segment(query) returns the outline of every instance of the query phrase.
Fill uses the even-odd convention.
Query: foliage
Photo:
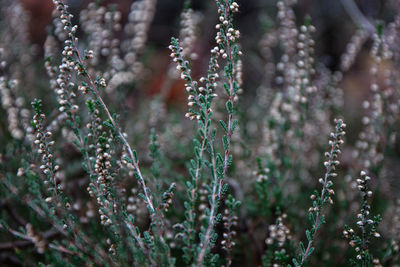
[[[317,31],[308,15],[299,26],[294,12],[296,1],[288,0],[276,1],[276,19],[264,18],[264,35],[258,36],[260,47],[255,52],[239,30],[240,5],[234,0],[215,0],[215,41],[210,50],[201,40],[200,25],[207,19],[187,0],[182,7],[179,38],[172,37],[169,46],[161,50],[171,56],[158,93],[152,94],[140,89],[159,81],[158,75],[149,71],[157,56],[147,41],[158,3],[154,0],[134,0],[127,15],[116,5],[108,5],[102,1],[91,1],[75,19],[64,0],[53,0],[53,23],[49,24],[41,64],[33,64],[41,54],[29,38],[29,15],[20,1],[5,1],[0,6],[0,264],[35,266],[259,266],[395,266],[400,256],[400,241],[398,191],[390,182],[397,176],[399,160],[400,92],[400,7],[395,1],[396,13],[392,23],[378,22],[376,28],[360,24],[341,59],[340,69],[332,71],[321,63],[314,37]],[[370,50],[368,81],[371,92],[363,103],[364,113],[358,122],[344,123],[346,95],[341,88],[355,63],[364,50]],[[185,96],[185,107],[168,101],[178,83],[178,96]],[[252,63],[263,78],[250,82]],[[357,225],[358,231],[348,225]]]

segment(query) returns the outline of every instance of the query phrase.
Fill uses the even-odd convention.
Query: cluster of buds
[[[380,148],[381,138],[380,139],[382,129],[380,127],[389,116],[383,116],[383,113],[391,100],[386,99],[384,92],[379,83],[379,69],[381,68],[382,58],[388,58],[387,51],[388,49],[386,41],[381,34],[375,33],[373,36],[373,44],[371,50],[371,55],[373,59],[373,63],[370,69],[371,78],[370,88],[372,95],[372,99],[366,100],[362,103],[365,110],[365,114],[362,119],[363,129],[359,134],[359,138],[356,142],[356,149],[353,154],[353,156],[363,168],[368,169],[379,164],[385,158]]]
[[[372,197],[372,191],[370,191],[368,187],[368,183],[371,178],[367,175],[365,171],[360,171],[360,178],[356,180],[357,184],[357,188],[362,194],[361,212],[357,215],[357,227],[360,228],[360,235],[357,235],[353,229],[346,225],[343,234],[345,238],[349,240],[349,245],[354,248],[357,254],[356,260],[366,263],[371,262],[372,258],[371,254],[368,249],[368,246],[372,237],[378,238],[382,236],[377,231],[378,225],[381,219],[379,215],[371,218],[370,212],[371,208],[368,202],[368,198]]]
[[[99,136],[103,128],[102,124],[101,123],[100,113],[99,109],[95,108],[93,102],[88,103],[91,115],[91,119],[90,121],[86,126],[88,129],[88,137],[91,138],[93,137],[96,138]],[[95,148],[94,144],[91,148]]]
[[[172,183],[169,188],[168,190],[163,193],[161,207],[165,210],[163,211],[167,212],[169,208],[172,203],[173,198],[174,194],[174,189],[176,188],[176,184],[174,183]]]
[[[98,213],[100,216],[100,223],[103,225],[108,226],[112,224],[113,222],[112,218],[116,211],[118,207],[112,196],[109,191],[105,190],[105,186],[99,185],[99,182],[91,182],[87,188],[88,193],[91,197],[96,198],[96,200],[99,205]],[[94,216],[94,212],[90,208],[86,214],[89,218]]]
[[[193,112],[187,112],[186,114],[185,112],[185,117],[190,119],[191,120],[200,120],[201,117],[195,113]]]
[[[34,144],[38,146],[37,152],[41,155],[42,164],[40,168],[44,175],[45,174],[49,181],[45,181],[45,184],[49,184],[53,186],[56,193],[62,187],[56,183],[56,173],[60,166],[54,163],[53,152],[52,154],[51,148],[54,144],[54,141],[50,141],[52,134],[50,131],[46,131],[44,125],[45,115],[41,111],[41,103],[39,100],[35,100],[32,104],[34,108],[36,113],[33,118],[33,124],[35,129],[36,137]]]
[[[116,10],[107,10],[107,8],[94,3],[89,3],[86,9],[82,10],[79,16],[83,31],[89,36],[89,46],[94,50],[91,55],[87,54],[85,55],[85,59],[91,59],[90,63],[93,65],[97,65],[99,63],[99,59],[100,55],[104,56],[108,56],[113,53],[113,44],[115,43],[113,38],[114,31],[119,31],[122,27],[120,23],[121,17],[121,13]]]
[[[216,46],[210,50],[210,59],[208,67],[209,68],[207,77],[203,77],[199,80],[200,82],[205,84],[206,93],[211,94],[212,94],[215,89],[217,85],[216,81],[219,77],[219,74],[216,72],[219,68],[218,59],[221,54],[219,49],[220,48]],[[212,95],[213,98],[217,95]]]
[[[331,139],[329,142],[330,147],[331,145],[331,151],[326,153],[325,154],[325,155],[328,159],[328,161],[324,162],[324,166],[329,170],[332,171],[331,177],[332,176],[336,177],[336,173],[334,173],[335,169],[335,168],[339,163],[337,160],[338,154],[341,152],[340,147],[344,142],[343,139],[345,132],[346,124],[340,119],[335,119],[334,121],[336,125],[336,127],[335,132],[330,133]]]
[[[391,242],[391,246],[394,252],[399,253],[400,251],[400,199],[395,200],[395,205],[394,209],[390,210],[389,213],[391,217],[391,225],[389,234],[394,237],[396,237]]]
[[[111,41],[109,60],[112,67],[111,73],[105,75],[109,81],[109,85],[107,88],[107,92],[112,92],[116,89],[118,85],[128,83],[135,79],[140,79],[139,75],[142,73],[144,68],[142,62],[138,61],[139,57],[143,51],[147,40],[148,31],[156,10],[155,6],[157,2],[156,0],[142,0],[140,1],[133,1],[130,8],[127,22],[123,28],[126,38],[122,42],[118,39],[118,35],[114,34],[115,38]],[[120,25],[121,19],[114,10],[113,25]],[[99,42],[103,42],[104,38],[100,35]],[[121,59],[120,55],[121,49],[124,55]],[[100,27],[100,34],[104,29],[104,27]],[[113,26],[115,32],[117,29]],[[96,12],[97,8],[93,11]]]
[[[217,44],[219,48],[216,52],[224,59],[228,59],[229,62],[234,65],[234,69],[229,72],[235,72],[235,74],[232,73],[227,73],[227,77],[231,79],[235,75],[240,87],[241,81],[241,62],[238,62],[238,56],[242,55],[242,53],[236,45],[234,45],[240,37],[240,30],[234,29],[231,22],[232,18],[232,14],[238,12],[239,5],[235,2],[217,0],[219,19],[220,23],[216,25],[217,33],[215,39]],[[236,96],[232,96],[233,98]]]
[[[64,41],[64,45],[63,49],[62,54],[64,57],[69,57],[73,56],[74,52],[74,49],[72,45],[72,41],[68,39]],[[72,66],[75,64],[71,64]]]
[[[83,67],[77,62],[72,59],[74,52],[73,41],[77,27],[71,24],[72,15],[68,13],[66,9],[67,7],[60,1],[55,0],[54,3],[57,7],[57,10],[60,11],[60,20],[63,26],[64,30],[68,32],[70,39],[65,40],[64,43],[62,54],[63,55],[61,64],[58,67],[58,74],[56,77],[57,68],[51,65],[51,60],[55,53],[53,50],[55,50],[56,42],[55,38],[48,37],[46,41],[46,69],[48,74],[51,79],[50,81],[52,89],[56,92],[59,105],[59,111],[73,114],[77,112],[79,108],[78,105],[73,105],[73,99],[77,96],[73,91],[75,84],[71,80],[71,71],[75,69],[78,73],[83,73]]]
[[[179,40],[175,38],[171,38],[171,46],[170,44],[168,48],[173,52],[170,55],[173,60],[173,61],[177,63],[176,69],[180,71],[181,73],[181,79],[185,80],[187,82],[192,82],[191,74],[191,70],[189,67],[189,62],[183,58],[183,54],[182,56],[183,50],[179,44]],[[192,91],[192,88],[188,89]]]
[[[94,51],[93,50],[89,50],[85,52],[85,59],[93,59],[94,55]]]
[[[253,171],[253,176],[257,177],[256,178],[256,181],[259,183],[264,183],[262,182],[268,181],[269,177],[270,169],[268,168],[264,168],[264,169],[257,171]]]
[[[100,219],[101,224],[105,226],[108,226],[112,224],[112,220],[108,217],[102,209],[99,209]]]
[[[184,59],[184,52],[177,39],[172,38],[169,48],[172,51],[171,56],[177,64],[177,68],[181,73],[181,77],[185,82],[186,91],[189,93],[188,100],[189,111],[185,115],[188,119],[206,121],[208,116],[212,111],[211,106],[212,99],[217,96],[214,91],[216,84],[215,79],[218,77],[216,71],[219,66],[217,61],[219,56],[230,61],[233,65],[235,70],[230,70],[226,77],[231,79],[232,86],[229,93],[231,96],[231,101],[237,100],[236,93],[238,90],[238,83],[235,83],[236,87],[233,89],[234,74],[241,84],[241,62],[238,62],[238,56],[242,55],[237,46],[232,47],[232,45],[240,36],[240,32],[234,29],[231,22],[231,14],[238,11],[238,5],[236,2],[224,1],[217,1],[219,17],[220,23],[216,25],[217,32],[216,41],[218,46],[212,49],[210,59],[208,73],[207,77],[202,77],[198,82],[193,80],[191,76],[191,70],[188,61]],[[206,84],[202,87],[200,84]],[[196,109],[201,109],[201,111]]]
[[[12,67],[7,65],[5,52],[4,47],[0,47],[0,93],[1,105],[7,115],[8,128],[9,132],[13,138],[21,140],[25,137],[25,133],[30,133],[30,127],[28,127],[29,121],[31,117],[29,110],[24,108],[24,100],[22,97],[18,97],[17,91],[19,83],[18,79],[10,79],[7,74],[6,67]],[[16,74],[11,76],[17,76]]]
[[[109,139],[108,141],[106,137],[100,136],[96,146],[96,157],[95,161],[94,170],[97,175],[97,182],[101,189],[102,187],[103,189],[103,193],[107,192],[108,188],[107,184],[111,181],[113,180],[113,178],[110,172],[110,170],[112,166],[111,161],[111,157],[110,153],[112,153],[110,150]]]
[[[67,116],[66,111],[71,111],[72,114],[78,110],[78,106],[73,104],[73,100],[76,96],[74,92],[73,93],[71,89],[74,87],[74,83],[69,82],[69,73],[73,68],[72,62],[64,56],[61,64],[57,67],[52,64],[52,60],[55,56],[57,52],[57,39],[53,36],[48,36],[46,40],[44,48],[45,50],[45,66],[47,73],[50,78],[50,85],[53,90],[57,96],[57,100],[59,104],[59,111],[62,112],[57,119],[52,121],[51,126],[52,129],[56,129],[60,122],[64,120]]]
[[[234,66],[235,81],[236,80],[237,82],[239,87],[240,87],[242,86],[243,82],[243,64],[242,60],[238,59]],[[237,92],[239,94],[241,94],[243,91],[243,89],[241,88],[239,88]],[[236,98],[235,102],[237,100]]]
[[[88,132],[88,137],[96,139],[96,145],[93,144],[89,146],[89,149],[94,150],[96,157],[94,158],[89,158],[90,162],[94,162],[93,174],[95,174],[96,180],[92,180],[87,189],[91,197],[96,198],[97,202],[104,209],[99,209],[100,218],[102,225],[110,225],[111,221],[110,217],[116,207],[116,203],[112,204],[114,202],[111,194],[110,193],[110,184],[114,178],[112,171],[112,165],[111,160],[113,152],[110,144],[112,140],[106,136],[106,132],[102,132],[101,118],[99,116],[99,110],[97,109],[92,101],[88,101],[87,104],[91,114],[91,118],[90,123],[87,124]]]
[[[141,1],[136,1],[131,5],[131,9],[128,18],[128,22],[125,26],[124,30],[127,35],[132,36],[129,40],[128,47],[128,51],[131,51],[136,54],[142,50],[144,46],[147,39],[147,35],[148,29],[153,18],[154,17],[156,0],[143,0]]]
[[[200,188],[198,191],[199,195],[199,200],[200,204],[199,204],[198,208],[201,213],[200,217],[199,215],[199,221],[201,222],[205,217],[206,219],[206,210],[208,206],[207,205],[208,190],[204,188]]]
[[[224,209],[224,214],[222,218],[224,227],[227,231],[223,233],[223,238],[221,242],[222,248],[227,251],[231,251],[234,246],[236,245],[234,241],[233,240],[236,236],[237,235],[236,231],[231,228],[238,226],[237,225],[238,217],[230,213],[229,209]]]
[[[296,44],[297,42],[296,37],[298,33],[295,20],[295,15],[293,9],[292,10],[293,1],[281,1],[283,0],[277,2],[278,13],[277,17],[280,22],[280,28],[279,38],[283,45],[285,50],[282,59],[282,63],[288,63],[289,57],[295,53],[296,49]]]
[[[340,152],[340,145],[344,144],[343,138],[345,134],[345,130],[346,124],[340,119],[335,119],[334,121],[336,125],[335,130],[331,133],[329,142],[330,150],[324,154],[328,158],[324,163],[325,169],[326,169],[324,178],[320,178],[319,181],[322,185],[321,193],[316,192],[311,196],[312,201],[312,205],[309,209],[309,218],[313,226],[305,232],[308,240],[307,248],[303,248],[302,242],[301,245],[303,249],[299,257],[300,264],[296,264],[301,267],[309,256],[310,249],[314,249],[312,245],[318,230],[324,222],[323,208],[329,203],[332,205],[333,201],[331,197],[334,194],[332,178],[337,176],[336,169],[339,163],[337,159]]]
[[[57,7],[56,8],[61,14],[60,16],[61,22],[64,26],[64,30],[69,30],[72,26],[71,19],[74,17],[70,14],[69,14],[67,10],[68,6],[64,4],[62,0],[53,0],[53,4]]]
[[[68,6],[64,4],[62,0],[53,0],[53,4],[55,5],[57,10],[61,13],[60,15],[60,19],[63,26],[64,31],[70,32],[68,33],[69,37],[74,37],[74,35],[77,29],[77,27],[76,25],[72,25],[71,20],[73,17],[74,16],[67,11],[68,7]]]
[[[232,42],[236,42],[236,41],[240,36],[240,31],[233,28],[231,22],[230,23],[231,18],[231,14],[238,12],[239,5],[235,2],[230,3],[226,1],[217,0],[218,7],[219,19],[220,23],[216,25],[216,29],[218,30],[216,38],[216,43],[219,44],[227,45]],[[222,53],[222,57],[226,58],[226,56],[232,56],[225,53]]]
[[[76,62],[72,60],[73,51],[72,42],[70,39],[64,41],[64,45],[62,53],[63,56],[61,65],[59,67],[59,72],[64,75],[68,75],[72,70],[78,68]]]
[[[366,41],[368,39],[368,35],[366,31],[362,29],[360,29],[356,31],[356,32],[352,37],[349,43],[347,44],[345,53],[342,54],[341,59],[341,69],[342,71],[346,71],[350,69],[363,45]]]
[[[277,218],[276,223],[271,225],[268,227],[269,231],[269,237],[264,242],[268,245],[272,245],[276,240],[278,247],[281,247],[280,248],[284,246],[286,241],[291,239],[290,229],[285,225],[283,223],[283,219],[287,217],[287,214],[283,214]]]
[[[73,114],[77,112],[79,108],[77,105],[72,104],[73,99],[77,96],[76,95],[72,90],[72,88],[76,85],[72,82],[69,82],[69,76],[64,73],[60,73],[56,81],[57,83],[57,87],[55,88],[59,105],[59,111],[62,112],[70,111]]]
[[[225,42],[223,41],[235,42],[240,36],[240,31],[232,28],[228,28],[227,31],[226,35],[224,36],[223,32],[219,31],[218,33],[217,31],[216,42],[218,44],[222,44]],[[223,53],[222,56],[223,58],[227,58],[227,53]],[[217,24],[216,28],[219,29],[221,28],[221,24]],[[223,19],[222,15],[220,18],[220,19],[222,18]]]
[[[104,78],[99,78],[97,82],[98,86],[105,88],[107,86],[106,81]]]
[[[87,74],[85,66],[83,66],[83,62],[79,59],[78,62],[71,57],[75,54],[78,54],[78,49],[77,51],[76,44],[79,39],[75,37],[78,26],[72,24],[71,20],[74,16],[67,11],[68,6],[64,4],[62,0],[53,0],[53,2],[56,6],[56,8],[60,13],[60,19],[63,26],[63,30],[67,33],[68,39],[64,41],[64,47],[62,53],[63,56],[62,63],[60,66],[60,73],[63,74],[69,73],[73,69],[80,75],[86,76]]]
[[[78,86],[78,90],[84,95],[88,93],[89,89],[89,88],[86,84],[82,84]]]
[[[232,263],[232,250],[235,245],[234,239],[237,234],[234,228],[236,228],[238,224],[238,217],[236,216],[237,210],[240,205],[240,202],[235,200],[230,194],[225,202],[226,206],[222,218],[224,229],[223,237],[221,243],[222,249],[226,251],[227,255],[227,266],[230,266]]]
[[[236,2],[232,2],[229,7],[230,7],[230,9],[232,13],[236,13],[239,12],[239,6]]]
[[[306,103],[307,99],[306,95],[316,91],[316,87],[312,85],[311,77],[315,74],[315,70],[313,66],[314,62],[313,54],[314,52],[314,41],[311,37],[311,33],[315,32],[315,27],[307,22],[306,25],[302,25],[299,32],[298,36],[297,49],[298,49],[297,53],[298,57],[297,64],[297,77],[295,83],[296,91],[299,93],[297,98],[295,100],[302,103]]]
[[[113,255],[117,254],[116,253],[116,251],[115,244],[112,243],[110,239],[107,239],[106,241],[109,246],[109,247],[108,251]]]
[[[197,54],[193,52],[194,47],[197,37],[197,28],[201,20],[201,16],[190,8],[182,12],[181,19],[181,28],[180,35],[181,45],[183,50],[182,53],[183,57],[193,59],[197,59]]]
[[[392,52],[389,47],[388,41],[383,34],[378,32],[379,33],[375,33],[372,35],[373,43],[371,50],[371,54],[377,64],[381,64],[382,59],[390,59],[392,56]],[[382,28],[382,25],[378,24],[378,28]]]
[[[49,77],[54,78],[56,75],[57,71],[57,67],[56,67],[51,64],[51,60],[55,57],[58,51],[57,42],[56,38],[52,35],[48,35],[44,44],[44,55],[46,60],[45,62],[45,66],[47,73]]]
[[[23,98],[16,98],[13,92],[18,84],[18,80],[7,80],[4,76],[0,76],[0,92],[1,104],[2,108],[6,111],[7,116],[8,128],[10,133],[14,138],[18,139],[22,139],[24,136],[24,132],[20,124],[21,124],[20,120],[23,113],[27,113],[22,108],[23,102]]]
[[[216,85],[216,80],[219,74],[215,73],[219,66],[217,60],[220,54],[220,50],[217,46],[211,50],[211,55],[209,64],[208,77],[201,77],[198,82],[193,80],[191,76],[191,71],[188,61],[183,58],[183,51],[179,44],[178,39],[172,38],[169,48],[172,51],[171,56],[177,64],[177,68],[181,73],[181,77],[185,82],[185,89],[189,95],[188,100],[189,111],[184,116],[192,120],[201,120],[201,112],[195,108],[201,108],[205,109],[203,114],[208,114],[212,111],[210,105],[213,98],[217,96],[214,92]],[[200,86],[200,84],[204,84],[204,86]]]
[[[371,191],[365,191],[367,190],[367,186],[368,180],[369,182],[371,178],[368,176],[367,176],[365,171],[361,171],[360,174],[361,178],[356,180],[357,184],[357,186],[358,190],[359,190],[365,194],[369,197],[373,196]]]
[[[329,141],[330,151],[325,153],[327,159],[324,164],[326,170],[324,178],[319,178],[318,182],[322,184],[323,187],[322,192],[320,197],[316,194],[311,195],[311,199],[313,200],[313,206],[309,208],[309,212],[319,212],[326,203],[333,204],[331,196],[335,194],[334,190],[332,189],[333,183],[331,180],[331,178],[337,177],[336,168],[340,163],[337,159],[338,155],[341,151],[339,146],[344,143],[343,138],[345,134],[345,130],[346,124],[340,119],[335,119],[336,127],[335,131],[330,134],[331,139]]]

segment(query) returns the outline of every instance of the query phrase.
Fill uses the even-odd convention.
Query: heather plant
[[[264,16],[259,28],[250,29],[241,24],[247,3],[233,0],[204,1],[206,8],[200,10],[197,1],[184,1],[174,23],[179,28],[161,49],[152,43],[154,27],[163,1],[141,0],[129,2],[130,10],[124,10],[125,1],[88,1],[79,10],[62,0],[53,0],[51,19],[43,45],[33,43],[29,34],[34,13],[28,13],[25,2],[4,0],[0,5],[0,264],[6,266],[262,266],[400,266],[399,198],[398,194],[400,77],[399,68],[400,5],[395,1],[387,3],[392,13],[391,18],[374,23],[365,17],[352,0],[342,0],[343,6],[356,25],[336,68],[324,64],[321,48],[320,22],[298,10],[303,1],[279,0],[274,7],[260,11]],[[348,113],[349,97],[349,79],[355,79],[353,70],[364,61],[368,70],[363,74],[369,91],[360,103],[361,116]],[[154,71],[154,65],[166,65],[161,75]],[[163,54],[169,54],[168,61],[162,62]]]
[[[352,260],[349,262],[355,266],[369,266],[373,262],[375,266],[380,264],[378,259],[373,259],[371,252],[369,250],[369,243],[371,242],[371,238],[374,237],[379,238],[380,234],[376,231],[379,223],[381,219],[380,215],[374,216],[370,215],[371,208],[368,202],[368,198],[372,197],[372,191],[369,191],[368,182],[371,178],[362,170],[360,174],[361,178],[357,180],[357,188],[362,194],[361,212],[356,217],[360,220],[356,222],[361,231],[361,235],[357,235],[353,229],[346,225],[343,233],[346,238],[350,240],[349,243],[353,248],[354,246],[357,253],[356,260]]]

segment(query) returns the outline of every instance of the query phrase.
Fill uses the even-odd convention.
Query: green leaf
[[[308,241],[309,241],[313,240],[311,239],[311,235],[309,230],[306,230],[306,236]]]
[[[235,95],[236,94],[239,88],[239,87],[236,81],[234,81],[233,86],[233,90]]]
[[[224,150],[227,151],[229,149],[229,145],[227,136],[225,134],[222,139],[223,143]]]
[[[228,96],[232,95],[230,94],[230,90],[228,84],[226,83],[224,83],[224,88]]]
[[[312,223],[313,225],[315,222],[314,216],[312,212],[310,212],[309,215],[309,219]]]
[[[309,251],[307,255],[307,257],[311,255],[313,253],[314,249],[314,247],[310,247]]]
[[[311,16],[307,15],[305,17],[305,26],[309,27],[311,24]]]
[[[217,129],[216,131],[215,127],[212,131],[211,138],[212,143],[214,143],[215,138],[216,134]]]
[[[305,254],[305,248],[303,242],[300,241],[300,247],[303,254]]]
[[[222,120],[219,121],[219,122],[223,128],[225,132],[228,132],[228,129],[226,123]]]
[[[381,37],[383,32],[383,23],[382,22],[378,22],[377,25],[377,32],[379,37]]]
[[[103,124],[113,130],[115,129],[114,125],[109,121],[104,121]]]
[[[144,194],[142,193],[140,193],[137,195],[145,201],[147,201],[147,200]]]
[[[232,124],[232,132],[235,130],[238,124],[238,120],[235,119]]]
[[[226,108],[229,114],[232,114],[233,112],[233,105],[231,101],[227,101],[226,104]]]

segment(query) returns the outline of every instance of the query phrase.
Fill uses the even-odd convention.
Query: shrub
[[[19,1],[1,1],[0,6],[0,94],[1,100],[0,129],[0,261],[6,265],[75,266],[79,265],[100,266],[257,266],[349,266],[398,266],[400,233],[398,191],[396,181],[399,158],[398,142],[400,91],[399,63],[400,7],[395,1],[396,13],[392,22],[371,24],[351,1],[342,1],[346,9],[359,26],[342,56],[338,69],[330,69],[320,62],[314,37],[316,30],[309,16],[298,26],[294,9],[297,1],[277,0],[275,20],[267,19],[257,52],[243,39],[236,20],[241,8],[235,0],[216,0],[215,39],[206,57],[203,52],[209,47],[201,41],[200,26],[206,19],[187,0],[181,12],[179,38],[171,37],[170,46],[160,49],[171,57],[162,78],[148,70],[159,58],[147,41],[156,12],[157,0],[134,0],[126,17],[121,7],[101,1],[94,1],[85,6],[75,19],[64,0],[53,0],[53,22],[48,28],[42,52],[29,38],[30,15]],[[370,48],[368,81],[371,93],[362,104],[364,111],[359,124],[345,110],[344,78],[355,76],[351,71],[361,54]],[[252,64],[263,77],[257,81],[249,80]],[[149,92],[141,89],[155,87],[159,83],[160,89]],[[42,54],[44,59],[38,64],[34,63]],[[347,225],[357,225],[358,231]],[[354,189],[361,191],[360,198]],[[349,141],[345,143],[346,130]]]

